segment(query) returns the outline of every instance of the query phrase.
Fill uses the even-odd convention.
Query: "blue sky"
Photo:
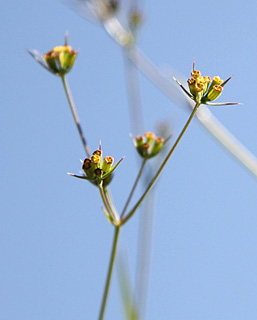
[[[131,130],[123,52],[100,26],[87,21],[59,2],[50,0],[29,2],[16,0],[2,2],[0,6],[1,72],[0,144],[1,152],[0,248],[1,252],[0,277],[1,281],[0,318],[6,320],[97,319],[110,252],[113,230],[101,210],[102,203],[96,188],[85,182],[68,176],[67,171],[79,173],[84,153],[59,79],[44,70],[28,54],[25,49],[37,49],[43,53],[55,46],[63,43],[66,30],[70,35],[70,43],[79,53],[76,63],[68,78],[86,137],[92,150],[96,150],[101,139],[104,155],[113,155],[116,160],[126,156],[116,172],[111,188],[116,207],[121,210],[137,173],[138,159],[129,136]],[[205,320],[228,319],[255,319],[257,315],[256,301],[257,297],[257,222],[256,179],[228,153],[194,120],[165,169],[156,189],[156,196],[152,205],[154,209],[148,300],[145,320],[161,319]],[[243,102],[240,106],[215,107],[210,110],[253,154],[257,155],[256,124],[257,115],[256,102],[257,46],[256,1],[219,1],[213,2],[200,1],[196,2],[143,1],[144,21],[138,40],[138,46],[155,65],[168,72],[170,65],[186,77],[190,76],[193,58],[203,74],[218,75],[225,79],[234,74],[218,101]],[[174,133],[173,142],[188,117],[187,113],[171,101],[140,73],[139,80],[145,130],[154,131],[158,122],[166,120]],[[140,214],[140,210],[121,231],[120,253],[126,257],[133,286],[135,281]],[[114,275],[105,319],[122,319],[122,310],[116,269]],[[145,224],[151,220],[146,214]],[[141,195],[137,191],[134,201]]]

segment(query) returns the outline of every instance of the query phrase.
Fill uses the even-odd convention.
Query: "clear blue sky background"
[[[107,268],[113,233],[113,229],[101,211],[102,202],[96,188],[85,182],[68,176],[66,171],[79,172],[84,153],[59,79],[44,70],[27,54],[26,49],[37,49],[44,53],[56,45],[62,44],[65,32],[69,31],[71,45],[80,52],[73,70],[68,77],[84,130],[91,149],[96,150],[101,139],[104,155],[112,155],[117,160],[126,154],[125,159],[117,170],[111,188],[117,208],[121,210],[137,172],[136,158],[129,135],[131,131],[128,107],[123,55],[120,49],[100,27],[83,19],[57,1],[1,1],[0,3],[0,42],[1,46],[0,97],[0,195],[0,320],[68,320],[97,319]],[[195,120],[187,132],[159,181],[155,207],[148,302],[146,320],[184,319],[189,320],[257,319],[257,216],[257,180],[215,142]],[[157,66],[171,65],[188,78],[191,71],[193,57],[203,74],[219,75],[224,79],[234,74],[219,100],[244,102],[241,106],[212,108],[213,113],[244,145],[257,155],[256,123],[257,119],[256,90],[257,58],[257,1],[150,1],[144,1],[144,24],[139,37],[139,46]],[[141,95],[146,130],[154,130],[157,122],[164,119],[168,120],[176,137],[188,115],[178,108],[146,79],[140,75]],[[140,211],[121,232],[120,251],[126,256],[133,284],[135,274]],[[105,319],[123,319],[116,270],[114,275]]]

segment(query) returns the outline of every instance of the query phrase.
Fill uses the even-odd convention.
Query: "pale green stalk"
[[[144,159],[141,165],[139,172],[132,188],[128,198],[124,207],[121,214],[120,218],[122,221],[123,216],[124,216],[128,206],[131,200],[136,188],[139,181],[141,177],[147,160],[145,159]]]
[[[73,101],[72,97],[68,84],[65,74],[64,76],[61,76],[62,81],[67,98],[72,114],[73,117],[77,127],[83,146],[88,157],[92,156],[91,155],[90,150],[88,146],[82,130],[77,112],[76,111],[75,105]]]
[[[103,188],[102,181],[98,186],[102,200],[108,213],[111,217],[115,225],[115,232],[114,236],[112,249],[108,272],[103,297],[100,311],[99,320],[103,320],[107,300],[111,279],[113,268],[114,263],[117,250],[118,241],[120,228],[120,219],[115,209],[110,195],[107,187]],[[71,94],[65,75],[61,77],[64,88],[68,101],[70,108],[80,136],[83,146],[88,157],[90,157],[91,153],[87,144],[82,130],[77,112]]]
[[[67,80],[65,75],[64,75],[62,76],[61,77],[62,81],[66,95],[73,117],[74,120],[76,124],[80,137],[86,153],[89,158],[92,155],[88,146],[82,130],[77,112],[72,97]],[[108,188],[103,188],[101,184],[101,188],[99,185],[99,189],[101,197],[106,208],[106,209],[111,216],[114,220],[114,221],[118,223],[119,221],[119,217],[116,211],[112,202],[112,200],[109,194]]]
[[[112,248],[111,257],[110,259],[108,272],[106,280],[104,292],[100,311],[99,320],[103,319],[107,301],[109,290],[113,269],[115,259],[117,250],[119,233],[121,227],[120,223],[120,219],[121,219],[116,212],[113,206],[113,204],[109,193],[107,189],[108,188],[103,188],[102,183],[99,186],[100,193],[105,206],[108,213],[110,214],[114,221],[114,224],[116,221],[115,227],[115,231]],[[131,191],[123,210],[122,213],[121,218],[125,212],[129,204],[143,171],[146,161],[145,159],[142,163],[140,170]]]
[[[98,186],[100,193],[102,199],[106,210],[111,217],[115,225],[119,225],[120,221],[119,215],[116,212],[113,205],[112,200],[109,196],[108,190],[107,188],[103,188],[103,180]]]
[[[108,187],[104,187],[103,185],[103,191],[107,202],[110,208],[114,214],[117,218],[117,221],[120,221],[119,215],[118,214],[113,203],[113,200],[112,200],[110,192]]]
[[[138,201],[133,208],[124,219],[122,219],[121,223],[122,225],[126,223],[129,220],[140,205],[154,184],[171,156],[181,139],[189,125],[195,114],[200,104],[198,103],[197,102],[189,118],[186,123],[177,139],[172,147],[170,151],[166,157],[155,175],[149,184],[145,191],[141,197]]]
[[[101,307],[98,320],[103,320],[104,318],[104,316],[106,305],[107,300],[112,276],[114,263],[117,251],[118,242],[120,231],[121,226],[115,226],[115,231],[113,241],[111,254],[108,271],[105,286],[104,293],[103,295]]]

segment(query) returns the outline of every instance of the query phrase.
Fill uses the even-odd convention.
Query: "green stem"
[[[106,199],[106,200],[112,211],[116,215],[117,219],[117,221],[120,221],[119,216],[115,208],[110,192],[108,187],[106,186],[107,187],[103,187],[103,191],[105,195]]]
[[[112,203],[111,197],[110,197],[108,189],[103,187],[102,182],[98,185],[98,186],[102,200],[106,209],[108,213],[112,218],[113,220],[115,225],[117,225],[120,223],[120,219]]]
[[[144,159],[141,165],[141,167],[138,174],[133,186],[130,193],[125,205],[123,209],[121,214],[120,219],[122,219],[132,198],[133,195],[139,181],[140,177],[141,177],[146,163],[146,159]]]
[[[111,279],[112,276],[114,263],[117,251],[118,242],[120,230],[121,227],[120,226],[116,226],[113,240],[111,255],[109,265],[109,267],[106,280],[104,292],[99,316],[98,320],[103,320],[104,316],[105,309],[108,296]]]
[[[73,101],[66,77],[65,75],[61,76],[61,77],[64,88],[68,101],[72,114],[78,130],[83,146],[88,157],[92,156],[91,155],[90,151],[83,133],[80,123],[78,115],[76,111],[75,105]]]
[[[166,157],[155,175],[149,184],[145,191],[141,197],[138,201],[133,208],[124,219],[122,219],[121,223],[122,225],[126,223],[132,216],[136,210],[142,202],[154,184],[171,156],[178,144],[185,132],[194,116],[200,104],[198,103],[197,102],[190,116],[182,130],[174,144]]]
[[[115,226],[115,231],[111,255],[107,277],[105,287],[99,318],[99,320],[103,319],[109,290],[113,269],[113,267],[117,250],[118,238],[119,236],[120,226]],[[88,146],[82,130],[77,112],[71,94],[65,75],[61,77],[64,88],[69,104],[71,111],[79,133],[83,146],[88,157],[90,157],[91,153]],[[108,189],[103,187],[101,182],[98,187],[99,187],[100,194],[106,209],[112,218],[115,224],[120,224],[120,219],[114,208]]]

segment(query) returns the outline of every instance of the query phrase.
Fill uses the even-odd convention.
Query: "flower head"
[[[216,100],[221,94],[225,85],[231,78],[231,77],[224,81],[218,76],[214,76],[212,81],[209,76],[202,76],[200,71],[195,69],[195,64],[193,61],[193,70],[191,73],[191,77],[187,81],[190,93],[187,91],[178,80],[173,77],[174,79],[180,86],[187,95],[193,100],[200,105],[200,104],[215,105],[233,105],[239,103],[211,103],[210,101]]]
[[[112,173],[123,159],[124,158],[120,159],[113,167],[114,159],[114,158],[110,156],[106,156],[103,160],[102,158],[102,154],[101,145],[100,145],[98,150],[94,151],[91,157],[87,158],[82,161],[82,165],[83,175],[81,176],[69,173],[68,174],[72,176],[90,181],[96,185],[99,185],[102,181],[104,185],[104,186],[108,185],[110,182],[112,178]]]
[[[154,133],[150,132],[145,132],[144,136],[138,135],[135,140],[132,136],[132,139],[134,144],[137,150],[141,157],[145,159],[149,159],[157,155],[161,150],[168,139],[165,140],[161,137],[156,137]]]
[[[42,66],[50,72],[54,74],[62,77],[63,76],[71,70],[75,61],[78,52],[72,49],[72,47],[68,45],[68,37],[66,34],[65,41],[65,45],[61,46],[57,46],[50,50],[45,54],[43,55],[39,52],[35,50],[33,51],[28,51],[35,60]]]

